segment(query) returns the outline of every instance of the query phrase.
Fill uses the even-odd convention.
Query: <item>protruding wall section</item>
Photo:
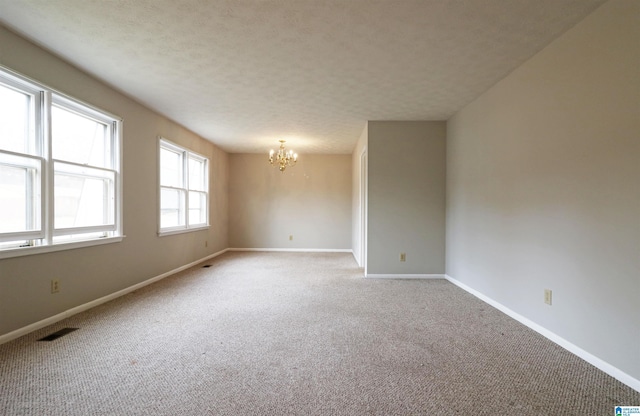
[[[368,159],[367,244],[367,275],[442,275],[445,271],[445,156],[446,123],[441,121],[369,121],[368,126],[368,140],[367,155]],[[405,253],[403,262],[400,253]]]

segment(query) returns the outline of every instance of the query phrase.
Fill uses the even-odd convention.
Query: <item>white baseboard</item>
[[[440,274],[368,274],[364,277],[374,279],[444,279],[446,275]]]
[[[50,317],[2,335],[0,335],[0,345],[34,331],[55,323],[79,313],[80,313],[134,291],[198,264],[205,261],[225,253],[228,249],[223,250],[170,271],[154,277],[116,292],[75,307]]]
[[[242,251],[265,252],[331,252],[348,253],[352,253],[352,249],[325,249],[313,248],[309,249],[299,248],[246,248],[229,248],[228,251]]]
[[[447,280],[509,316],[542,335],[553,342],[613,377],[635,390],[640,392],[640,380],[636,379],[628,374],[577,346],[538,324],[521,315],[461,282],[447,275],[443,275]]]

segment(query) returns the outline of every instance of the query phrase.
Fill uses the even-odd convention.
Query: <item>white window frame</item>
[[[158,166],[158,208],[157,213],[158,235],[163,236],[196,231],[210,228],[209,218],[210,200],[209,181],[210,167],[208,158],[189,149],[179,145],[159,135],[158,140],[157,156]],[[184,224],[176,226],[168,227],[163,228],[161,223],[162,209],[161,197],[163,189],[175,190],[184,193],[184,206],[182,210],[184,213]],[[181,154],[181,183],[177,186],[171,186],[163,185],[161,181],[161,174],[162,170],[161,161],[161,150],[164,149]],[[196,192],[204,195],[205,205],[205,223],[190,224],[189,219],[189,192]],[[190,188],[189,183],[189,159],[194,159],[204,163],[203,190],[195,190]]]
[[[37,197],[33,207],[35,214],[36,229],[27,231],[0,233],[0,259],[119,242],[123,240],[122,200],[122,119],[118,117],[67,95],[0,65],[0,83],[32,97],[33,101],[30,129],[35,136],[33,149],[29,149],[24,153],[5,150],[0,150],[0,157],[10,161],[12,166],[34,169],[33,192]],[[113,183],[109,196],[113,203],[109,205],[110,217],[106,225],[60,229],[54,229],[54,181],[56,164],[81,177],[109,178]],[[52,156],[51,112],[53,105],[57,106],[107,125],[109,130],[110,154],[109,167],[105,168],[76,164],[72,162],[55,160]],[[25,240],[29,245],[6,247],[8,241]],[[68,241],[54,241],[54,238],[67,236]],[[71,234],[76,238],[68,238]],[[95,233],[101,234],[98,238]]]

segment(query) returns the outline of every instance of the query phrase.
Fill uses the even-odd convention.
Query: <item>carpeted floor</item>
[[[640,394],[445,280],[364,280],[350,254],[288,253],[227,253],[209,262],[210,268],[195,267],[96,308],[0,346],[0,415],[405,415],[614,415],[614,405],[640,405]],[[66,326],[80,329],[49,343],[38,339]]]

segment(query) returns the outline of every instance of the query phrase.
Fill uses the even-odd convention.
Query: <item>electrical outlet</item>
[[[52,279],[51,282],[51,292],[52,294],[57,293],[60,291],[60,283],[58,279]]]
[[[544,300],[545,304],[550,305],[552,305],[552,291],[549,289],[544,289]]]
[[[293,240],[293,235],[289,235],[289,239],[290,241]]]
[[[205,241],[205,245],[204,243],[205,247],[208,247],[208,241]]]
[[[400,260],[401,262],[405,262],[406,260],[406,253],[400,253]]]

